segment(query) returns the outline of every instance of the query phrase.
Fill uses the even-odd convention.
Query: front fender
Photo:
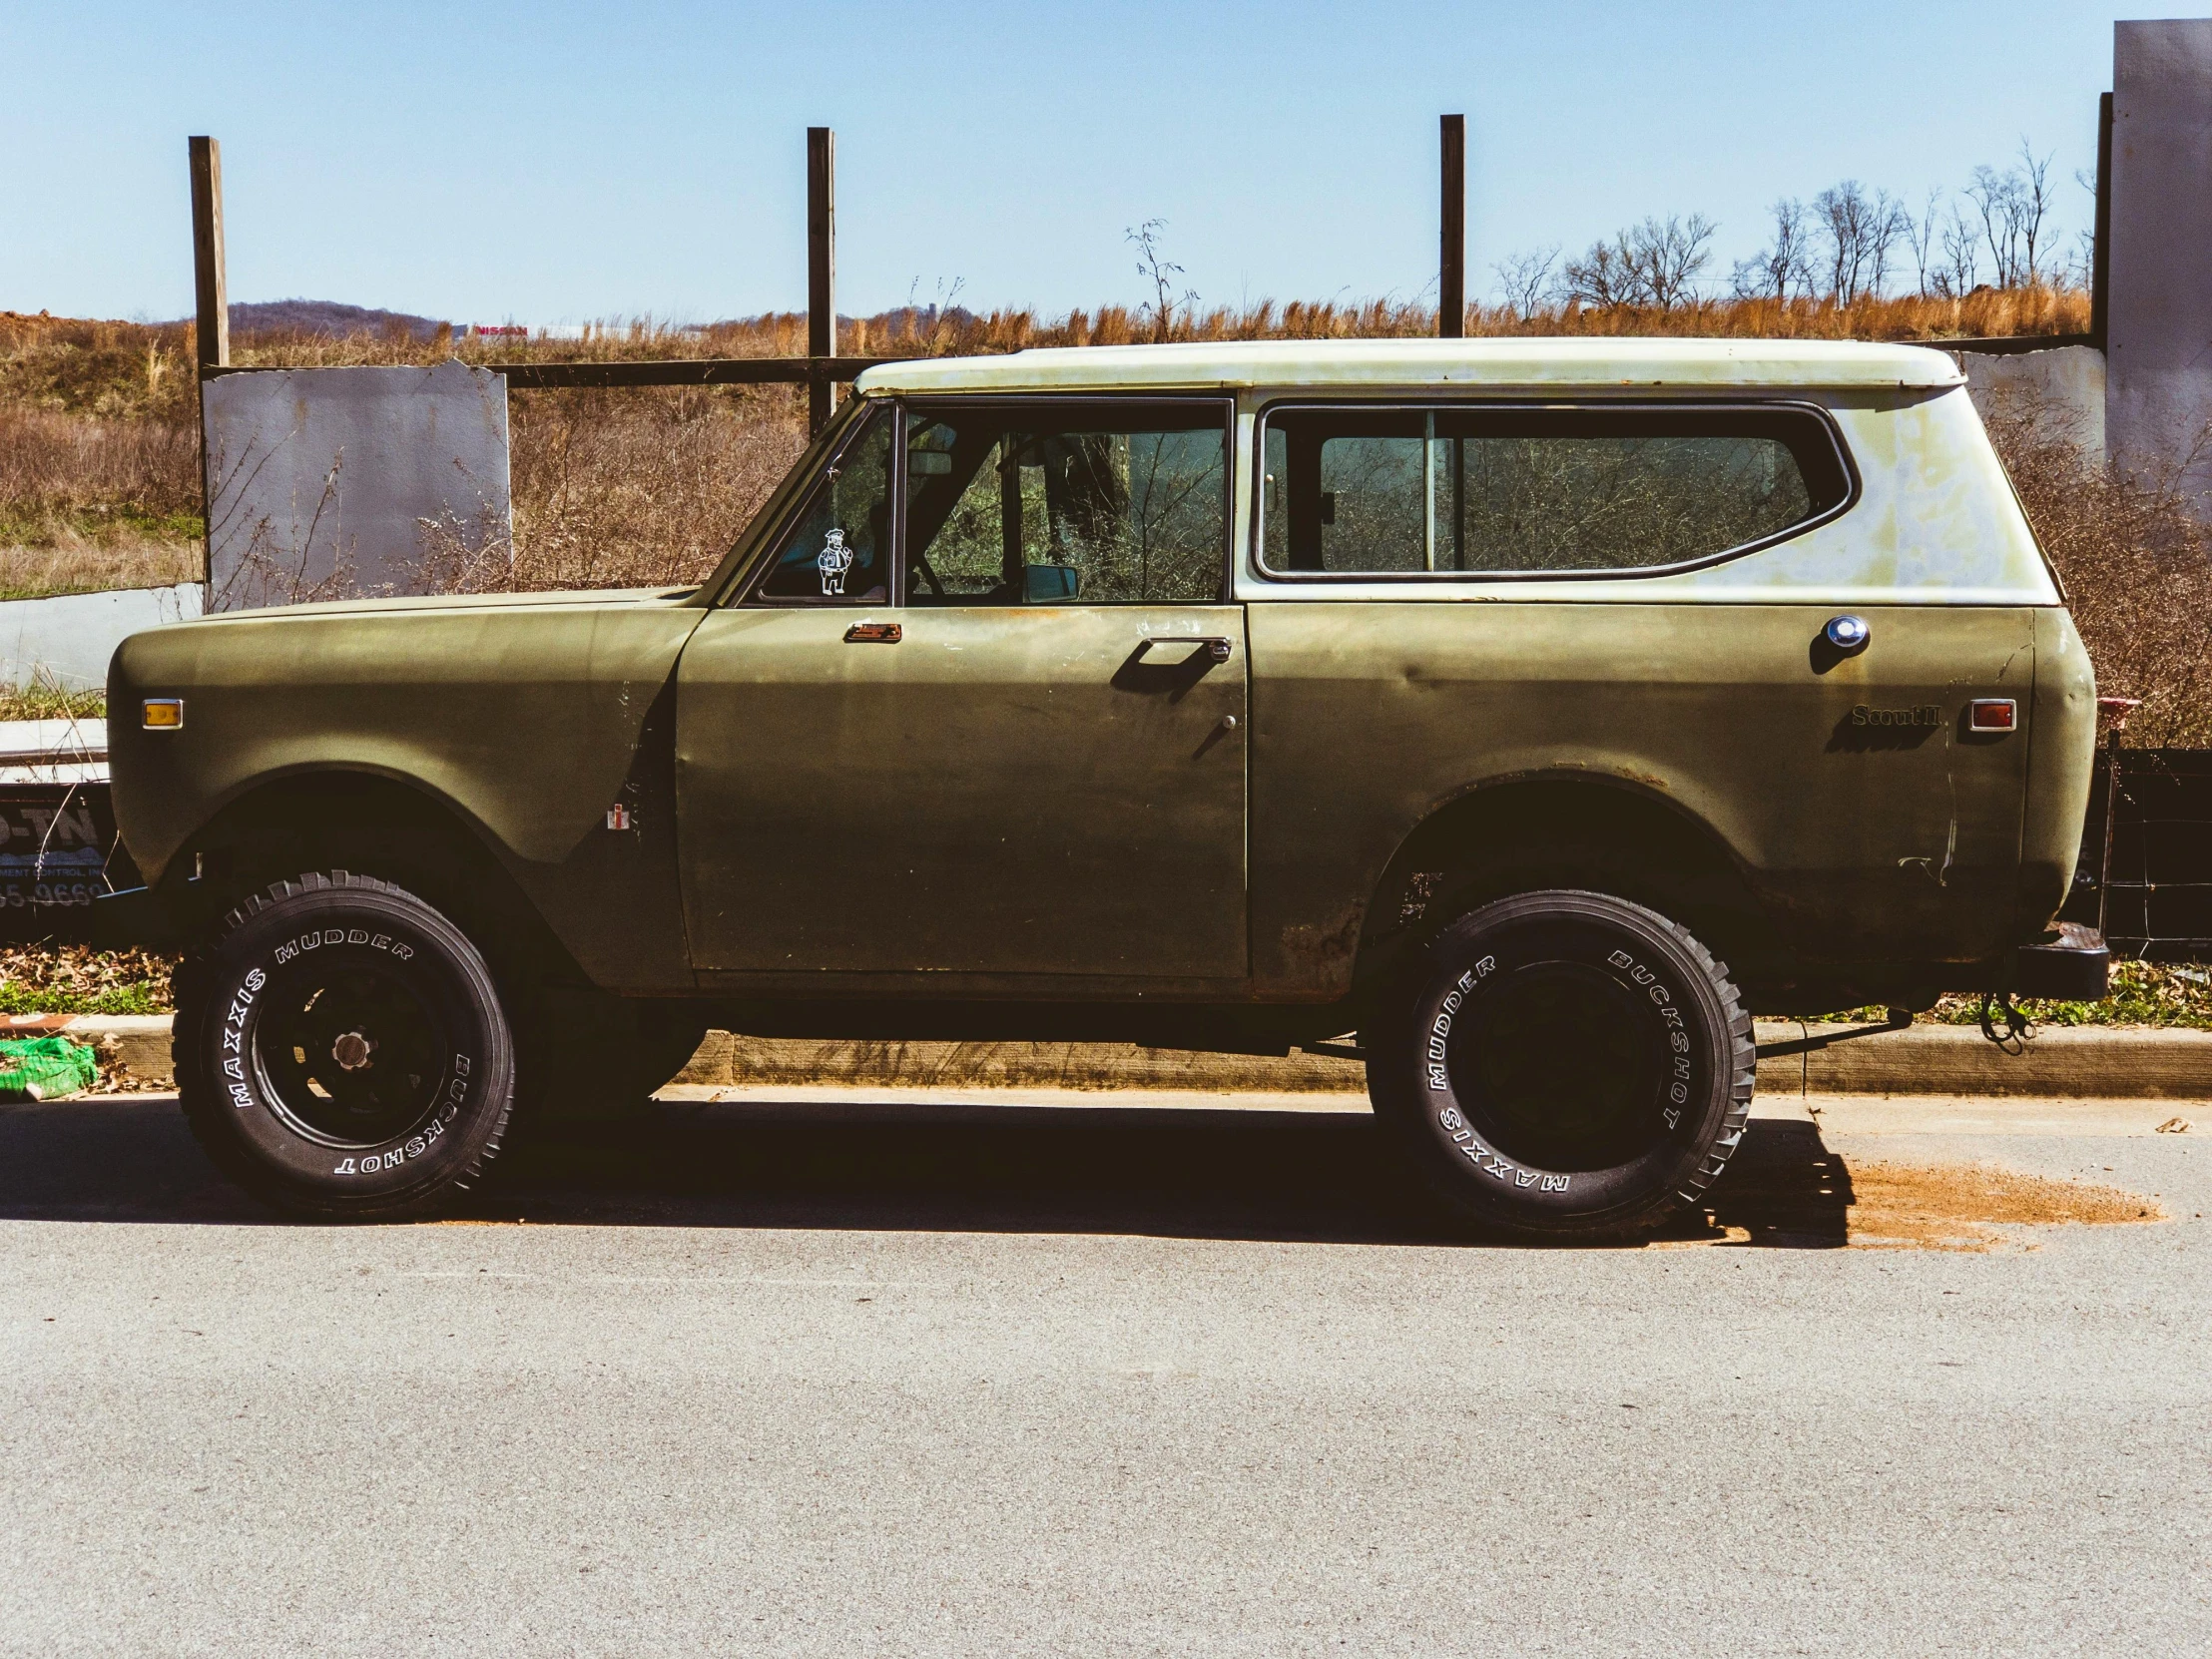
[[[702,611],[632,603],[256,615],[176,625],[132,636],[118,649],[109,673],[110,763],[119,831],[150,883],[158,883],[181,848],[221,808],[269,780],[307,770],[358,770],[412,783],[476,820],[504,854],[521,863],[559,863],[599,824],[628,776],[645,721]],[[179,697],[186,703],[182,730],[149,732],[134,717],[147,697]]]
[[[382,777],[436,804],[486,845],[581,967],[608,988],[688,989],[690,976],[677,883],[672,759],[674,664],[704,611],[631,601],[275,613],[169,627],[126,639],[110,667],[110,751],[117,829],[151,886],[162,887],[181,853],[226,811],[251,812],[255,793],[309,774]],[[146,697],[182,698],[185,724],[177,731],[147,731],[136,717]],[[620,831],[610,830],[610,808],[621,803]]]

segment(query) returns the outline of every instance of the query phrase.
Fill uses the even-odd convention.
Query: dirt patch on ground
[[[1877,1163],[1853,1166],[1851,1175],[1857,1201],[1847,1212],[1850,1248],[1981,1251],[2021,1242],[2012,1229],[2061,1225],[2117,1225],[2167,1221],[2167,1213],[2155,1200],[2106,1185],[2032,1176],[1984,1165],[1924,1166]]]
[[[2028,1175],[1991,1165],[1849,1162],[1823,1143],[1813,1125],[1777,1122],[1759,1124],[1702,1208],[1653,1243],[1659,1248],[1742,1245],[1808,1249],[1839,1248],[1980,1252],[2034,1247],[2033,1229],[2066,1225],[2146,1224],[2171,1219],[2156,1199],[2112,1186]]]

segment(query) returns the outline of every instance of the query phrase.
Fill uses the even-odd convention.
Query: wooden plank
[[[836,325],[834,287],[834,134],[829,127],[808,128],[809,356],[815,360],[836,356]],[[820,431],[835,409],[834,381],[826,373],[810,376],[810,429]]]
[[[1977,354],[2011,354],[2081,345],[2093,345],[2099,343],[2094,334],[2084,333],[1909,340],[1892,341],[1887,343],[1919,345],[1950,352],[1963,352]]]
[[[510,390],[606,387],[787,383],[813,384],[819,377],[832,384],[848,383],[869,368],[906,359],[887,357],[831,357],[819,361],[813,358],[761,357],[756,358],[527,363],[491,363],[483,365],[506,376]]]
[[[230,359],[221,173],[220,143],[212,137],[198,136],[189,138],[196,290],[197,346],[199,364],[204,368],[228,365]]]
[[[1465,303],[1465,135],[1463,114],[1440,116],[1441,178],[1438,329],[1439,337],[1455,338],[1463,336]]]

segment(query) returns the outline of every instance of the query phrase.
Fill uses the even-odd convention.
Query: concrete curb
[[[1760,1020],[1758,1086],[1761,1095],[1809,1094],[2212,1100],[2212,1031],[2135,1027],[2042,1028],[2014,1055],[1989,1044],[1973,1027],[1924,1025],[1836,1042],[1847,1026]],[[716,1031],[675,1082],[713,1087],[810,1086],[1010,1089],[1126,1089],[1303,1094],[1365,1092],[1365,1067],[1358,1060],[1300,1053],[1284,1057],[1215,1054],[1104,1043],[863,1042],[753,1038]],[[106,1047],[111,1068],[145,1082],[170,1076],[169,1016],[0,1016],[0,1035],[59,1031]]]
[[[926,1087],[1213,1090],[1289,1093],[1365,1091],[1365,1064],[1356,1060],[1299,1053],[1284,1057],[1220,1054],[1105,1043],[938,1042],[827,1041],[753,1038],[713,1031],[677,1082],[726,1086],[822,1084]]]
[[[2013,1054],[1989,1042],[1974,1027],[1924,1025],[1804,1049],[1800,1046],[1853,1027],[1761,1020],[1756,1035],[1762,1049],[1801,1047],[1801,1052],[1763,1053],[1758,1068],[1759,1091],[1797,1093],[2186,1099],[2212,1099],[2212,1031],[2148,1027],[2042,1027]]]

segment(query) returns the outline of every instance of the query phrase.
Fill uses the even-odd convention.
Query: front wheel
[[[1742,1138],[1755,1081],[1751,1024],[1722,965],[1687,930],[1645,907],[1601,893],[1563,889],[1524,893],[1485,905],[1444,928],[1384,999],[1366,1039],[1371,1097],[1436,1190],[1461,1216],[1495,1232],[1563,1240],[1612,1239],[1648,1230],[1700,1199]]]
[[[498,1149],[512,1102],[515,1058],[508,1023],[484,957],[456,926],[422,899],[389,882],[335,869],[278,882],[231,911],[216,942],[187,975],[172,1038],[181,1105],[197,1137],[223,1172],[276,1208],[324,1219],[381,1220],[420,1216],[472,1183]]]

